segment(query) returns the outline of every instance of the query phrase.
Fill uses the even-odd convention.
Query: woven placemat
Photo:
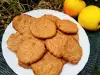
[[[90,56],[88,61],[85,67],[84,68],[78,75],[100,75],[100,30],[94,32],[86,31],[86,32],[88,36],[90,43]],[[7,64],[2,54],[2,50],[0,46],[0,75],[16,75]],[[85,0],[88,6],[89,5],[91,4],[96,5],[100,7],[100,1],[96,2],[93,0]],[[1,45],[2,38],[3,32],[4,34],[4,30],[0,30],[0,43]]]

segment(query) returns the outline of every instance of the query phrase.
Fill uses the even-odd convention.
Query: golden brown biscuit
[[[56,22],[56,20],[60,18],[57,17],[49,14],[46,14],[44,15],[40,18],[44,18],[54,21],[52,22]]]
[[[31,65],[27,64],[25,64],[22,62],[18,60],[18,64],[21,68],[22,67],[26,69],[30,69],[31,67]]]
[[[26,33],[29,34],[30,34],[29,26],[35,22],[35,18],[32,17],[26,14],[22,14],[24,15],[17,16],[13,19],[12,24],[14,29],[20,33],[23,34],[25,33],[26,35]]]
[[[52,21],[45,18],[39,18],[36,20],[36,24],[33,24],[29,26],[32,33],[35,37],[44,39],[53,37],[56,33],[56,26]]]
[[[78,42],[71,36],[68,36],[68,39],[67,52],[69,54],[65,55],[67,54],[62,54],[65,56],[63,56],[65,60],[67,60],[72,63],[75,64],[77,64],[80,60],[82,56],[82,49]]]
[[[14,52],[16,52],[18,48],[18,46],[21,41],[22,37],[19,32],[17,32],[15,33],[10,35],[10,36],[7,41],[7,46],[9,49],[10,50]]]
[[[57,27],[62,31],[66,33],[77,33],[78,29],[76,24],[69,20],[62,20],[58,19],[56,22]]]
[[[69,62],[65,60],[66,59],[61,58],[62,63],[65,64]]]
[[[50,39],[47,39],[45,42],[47,49],[54,55],[59,58],[63,57],[65,60],[74,64],[77,64],[81,58],[82,56],[82,49],[79,44],[74,38],[74,37],[71,36],[73,35],[66,35],[63,33],[61,33],[60,31],[56,33],[58,34],[54,37]]]
[[[37,39],[30,33],[31,34],[24,33],[22,36],[22,40],[33,39]]]
[[[59,59],[52,55],[48,52],[48,53],[45,54],[43,58],[39,61],[31,65],[32,67],[32,69],[35,74],[36,75],[59,75],[62,69],[63,65],[63,64],[60,59]]]
[[[75,40],[79,41],[79,38],[78,33],[76,34],[71,35],[75,38]]]
[[[47,48],[52,54],[53,52],[53,56],[54,55],[57,57],[63,57],[63,51],[64,53],[67,49],[67,41],[68,43],[67,35],[66,35],[59,31],[58,30],[56,36],[50,39],[47,39],[45,42]]]
[[[21,42],[16,54],[17,54],[18,59],[22,62],[26,64],[30,64],[35,62],[41,58],[45,52],[46,51],[45,48],[44,44],[39,40],[37,39],[28,39],[26,40],[25,40]]]

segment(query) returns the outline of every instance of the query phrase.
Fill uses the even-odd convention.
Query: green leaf
[[[100,70],[96,65],[92,74],[93,75],[100,75]]]

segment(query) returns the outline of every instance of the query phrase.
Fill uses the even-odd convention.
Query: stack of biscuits
[[[80,60],[82,56],[82,49],[79,43],[78,28],[76,24],[69,20],[64,20],[66,19],[61,20],[61,19],[55,16],[48,14],[46,14],[38,18],[33,17],[26,14],[22,14],[24,15],[17,16],[13,19],[12,23],[13,27],[16,31],[16,33],[10,35],[10,36],[7,41],[7,45],[8,49],[15,53],[18,58],[18,62],[19,66],[20,66],[27,69],[32,69],[35,75],[59,75],[61,72],[64,65],[65,63],[66,65],[68,61],[69,62],[73,64],[77,64]]]

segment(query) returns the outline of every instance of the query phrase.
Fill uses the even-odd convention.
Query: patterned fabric
[[[100,30],[99,30],[95,32],[92,32],[86,31],[90,42],[90,56],[88,62],[85,67],[78,75],[92,75],[94,70],[95,70],[95,68],[96,66],[99,70],[100,68],[100,44],[99,46],[100,42]],[[100,75],[100,73],[98,74]],[[95,73],[95,75],[96,75],[96,74]]]
[[[0,48],[0,75],[16,75],[10,68],[7,64],[3,56],[1,47]],[[0,30],[0,45],[1,45],[2,37],[2,36],[4,32],[4,30]]]

